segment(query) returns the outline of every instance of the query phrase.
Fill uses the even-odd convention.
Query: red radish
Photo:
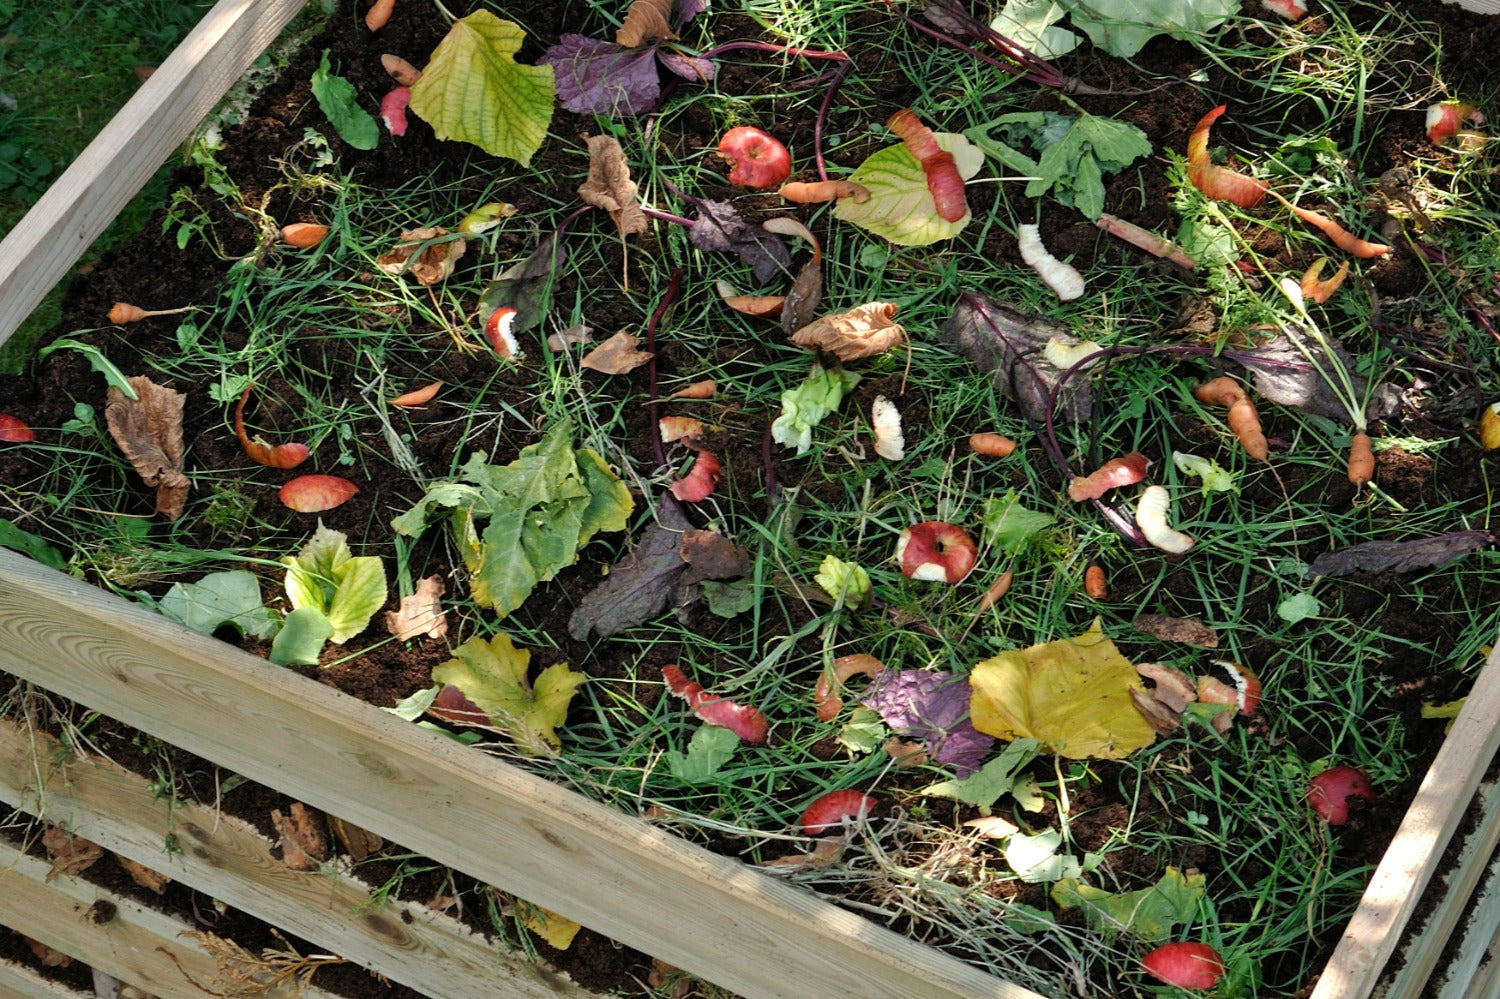
[[[1306,3],[1301,0],[1262,0],[1263,7],[1289,20],[1296,21],[1305,16],[1307,12]]]
[[[872,678],[885,667],[881,661],[867,654],[854,654],[837,658],[822,672],[816,684],[813,699],[817,717],[824,722],[833,720],[841,709],[843,703],[840,694],[843,683],[856,674],[863,674]]]
[[[1188,176],[1191,183],[1210,198],[1230,201],[1243,208],[1255,207],[1263,201],[1268,189],[1264,182],[1210,162],[1208,147],[1210,126],[1226,111],[1227,105],[1220,105],[1204,115],[1190,136],[1187,144]]]
[[[1476,110],[1472,105],[1458,101],[1445,101],[1431,106],[1427,109],[1425,125],[1429,141],[1435,145],[1439,145],[1456,135],[1465,123],[1484,124],[1484,115]]]
[[[279,498],[282,504],[295,511],[302,513],[316,513],[336,508],[354,496],[359,490],[354,483],[341,477],[321,474],[308,474],[294,478],[283,485],[279,492]]]
[[[697,458],[689,472],[670,486],[670,490],[675,497],[684,502],[699,502],[712,493],[718,481],[722,466],[718,458],[709,450],[699,450]]]
[[[407,110],[412,98],[412,91],[408,86],[398,85],[391,90],[382,98],[380,106],[381,117],[389,133],[396,137],[404,136],[408,127]]]
[[[874,797],[852,789],[831,791],[816,799],[806,807],[800,818],[804,832],[810,836],[818,836],[849,819],[863,820],[879,803]]]
[[[684,699],[692,711],[707,723],[729,729],[747,743],[758,744],[766,740],[768,732],[768,721],[758,709],[707,693],[700,683],[690,680],[677,665],[668,665],[661,668],[663,679],[671,693]]]
[[[1169,985],[1184,989],[1203,990],[1212,988],[1224,974],[1225,967],[1221,957],[1210,945],[1199,942],[1178,942],[1160,946],[1148,953],[1142,961],[1144,970],[1153,977]]]
[[[23,443],[35,441],[35,433],[27,423],[19,418],[5,413],[0,413],[0,442],[13,443]]]
[[[1088,476],[1073,478],[1068,488],[1069,497],[1075,502],[1098,499],[1111,489],[1140,482],[1145,478],[1150,461],[1143,454],[1133,451],[1122,457],[1111,459]]]
[[[234,427],[235,433],[246,455],[259,464],[277,469],[290,469],[299,465],[308,458],[310,451],[305,444],[289,442],[273,446],[269,445],[257,438],[253,440],[248,437],[244,427],[243,410],[253,387],[253,383],[246,386],[236,407],[234,415]]]
[[[486,323],[486,335],[496,354],[502,359],[511,360],[519,357],[521,353],[512,331],[517,310],[510,307],[502,307],[496,309],[490,316]]]
[[[968,214],[963,177],[959,172],[952,154],[940,147],[933,132],[909,109],[904,108],[891,115],[886,126],[901,139],[909,152],[916,158],[923,170],[939,216],[950,222],[957,222]]]
[[[907,578],[926,581],[957,583],[967,576],[977,562],[977,549],[971,537],[961,528],[948,522],[928,521],[914,524],[902,531],[898,540],[895,556]]]
[[[1358,768],[1342,765],[1330,768],[1310,779],[1305,797],[1309,807],[1330,825],[1342,825],[1349,819],[1349,800],[1356,797],[1373,801],[1377,796],[1367,774]]]
[[[791,160],[789,152],[780,141],[760,129],[749,126],[739,126],[729,130],[718,145],[718,152],[730,159],[733,164],[727,178],[730,183],[756,189],[779,187],[791,174]]]

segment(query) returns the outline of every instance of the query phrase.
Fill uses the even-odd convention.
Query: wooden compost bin
[[[1038,999],[1034,992],[999,980],[731,859],[720,857],[624,815],[0,548],[0,670],[60,695],[698,975],[746,997],[910,999]],[[250,826],[200,805],[172,806],[154,797],[144,780],[100,760],[73,755],[38,732],[0,723],[0,799],[436,999],[587,997],[594,994],[422,907],[392,901],[371,906],[368,889],[350,877],[293,872],[271,857],[271,844]],[[222,0],[0,245],[0,343],[6,338],[291,19],[305,0]],[[1313,994],[1316,999],[1370,996],[1458,824],[1473,806],[1481,827],[1434,920],[1440,928],[1457,923],[1500,835],[1496,794],[1474,801],[1481,778],[1500,744],[1500,655],[1492,653]],[[219,962],[170,918],[69,877],[47,879],[47,865],[0,843],[0,922],[162,998],[211,996]],[[0,995],[58,997],[75,993],[0,961]],[[1390,996],[1429,995],[1421,964],[1409,958]],[[1500,0],[1460,0],[1468,9],[1500,14]],[[1500,906],[1480,907],[1500,923]]]

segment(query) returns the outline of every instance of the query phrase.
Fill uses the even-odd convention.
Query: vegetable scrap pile
[[[1329,852],[1341,876],[1360,864],[1340,851],[1413,773],[1353,733],[1393,712],[1388,702],[1335,726],[1302,720],[1317,697],[1302,662],[1340,644],[1320,629],[1356,586],[1402,595],[1410,580],[1482,566],[1475,593],[1491,593],[1494,535],[1464,494],[1446,508],[1393,481],[1398,458],[1500,449],[1492,350],[1500,248],[1472,235],[1450,195],[1494,168],[1480,93],[1384,111],[1412,177],[1368,175],[1370,131],[1276,135],[1286,116],[1217,72],[1202,46],[1242,33],[1272,50],[1333,35],[1341,14],[1226,2],[1009,4],[988,14],[954,0],[874,7],[878,31],[994,91],[960,110],[869,48],[791,46],[692,0],[641,0],[551,33],[483,9],[449,20],[417,3],[362,8],[367,34],[309,53],[300,90],[308,122],[285,125],[288,172],[220,180],[230,210],[191,214],[202,191],[177,200],[165,224],[178,249],[234,245],[214,228],[253,227],[246,252],[225,252],[213,287],[155,309],[114,299],[37,360],[102,380],[109,451],[94,466],[140,508],[139,544],[168,538],[206,553],[194,568],[121,581],[24,516],[0,520],[0,543],[87,574],[202,632],[233,635],[274,662],[359,691],[385,670],[382,706],[697,835],[711,826],[769,872],[835,892],[896,923],[866,870],[984,888],[986,932],[937,941],[967,956],[1025,949],[1029,962],[978,961],[1049,995],[1061,967],[1132,988],[1297,988],[1318,956],[1258,934],[1242,887],[1272,874],[1244,867],[1240,820],[1158,776],[1218,787],[1228,765],[1273,772],[1274,794],[1244,802],[1302,837],[1283,877]],[[65,398],[67,412],[37,400],[0,415],[0,469],[19,492],[92,427],[94,401]],[[794,119],[714,102],[769,63],[805,90]],[[1386,289],[1395,269],[1452,278],[1443,322],[1417,325]],[[440,172],[401,204],[361,186],[397,161]],[[1074,49],[1132,83],[1114,92],[1058,68]],[[1128,68],[1143,51],[1203,71],[1192,85]],[[1318,920],[1319,948],[1336,936],[1338,916],[1277,910],[1289,925]],[[1142,104],[1161,86],[1177,88],[1165,127]],[[983,875],[928,870],[949,849]],[[317,289],[286,325],[287,287]]]

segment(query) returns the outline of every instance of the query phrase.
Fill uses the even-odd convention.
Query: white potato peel
[[[1085,291],[1086,283],[1081,273],[1070,265],[1054,257],[1042,243],[1039,226],[1032,224],[1022,224],[1017,227],[1017,237],[1022,260],[1036,272],[1061,301],[1069,301],[1081,297]]]

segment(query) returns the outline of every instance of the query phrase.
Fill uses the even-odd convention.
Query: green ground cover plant
[[[669,3],[654,34],[610,42],[637,8],[407,4],[373,37],[345,4],[250,116],[275,155],[232,128],[194,144],[202,183],[179,186],[119,272],[94,278],[56,333],[94,350],[53,349],[30,373],[45,389],[12,409],[37,436],[0,449],[0,541],[693,839],[744,859],[1047,996],[1173,994],[1141,966],[1163,943],[1207,943],[1223,962],[1213,995],[1298,995],[1323,964],[1442,732],[1421,708],[1462,696],[1500,625],[1500,563],[1492,546],[1493,462],[1477,439],[1478,415],[1494,398],[1500,216],[1490,139],[1427,136],[1426,108],[1452,98],[1492,112],[1496,85],[1458,71],[1433,12],[1356,1],[1291,22],[1252,5],[1192,4],[1203,19],[1159,32],[1072,18],[1079,44],[1061,69],[954,26],[955,5],[750,2],[732,9]],[[139,374],[186,394],[184,466],[193,486],[181,517],[163,519],[108,417]],[[868,200],[800,204],[726,182],[719,137],[745,124],[786,141],[796,180],[867,182]],[[412,93],[406,134],[352,142],[340,120],[350,107],[378,121],[395,86],[378,63],[383,50],[428,67],[446,45],[480,53]],[[1234,172],[1389,249],[1354,257],[1278,204],[1219,199],[1203,167]],[[559,105],[521,143],[461,128],[551,73]],[[1334,764],[1360,768],[1380,795],[1335,829],[1308,808],[1307,781]],[[1221,375],[1255,405],[1269,455],[1247,454],[1240,412],[1194,391]],[[334,476],[356,489],[342,505],[306,512],[280,499],[304,475]],[[874,799],[832,829],[808,832],[803,809],[829,792]],[[297,468],[260,464],[240,438],[306,446]],[[1123,220],[1192,258],[1189,268],[1117,238]],[[1360,431],[1374,439],[1374,478],[1350,481],[1347,452]],[[105,317],[125,297],[146,309],[197,308],[122,326]],[[904,107],[934,132],[930,146],[887,127]],[[1188,139],[1217,104],[1230,108],[1195,155]],[[289,246],[282,225],[326,225],[321,242]],[[1017,442],[1007,458],[971,449],[981,431]],[[1051,262],[1027,260],[1017,234],[1034,224]],[[1072,267],[1087,289],[1061,301],[1052,274]],[[496,933],[539,934],[537,919],[496,917]],[[951,219],[938,206],[955,174],[964,200]],[[277,647],[276,628],[317,616],[309,631]],[[1166,496],[1165,523],[1137,514],[1146,496]],[[958,530],[924,555],[923,524]],[[339,602],[354,569],[357,615]],[[1318,284],[1349,260],[1342,288]]]

